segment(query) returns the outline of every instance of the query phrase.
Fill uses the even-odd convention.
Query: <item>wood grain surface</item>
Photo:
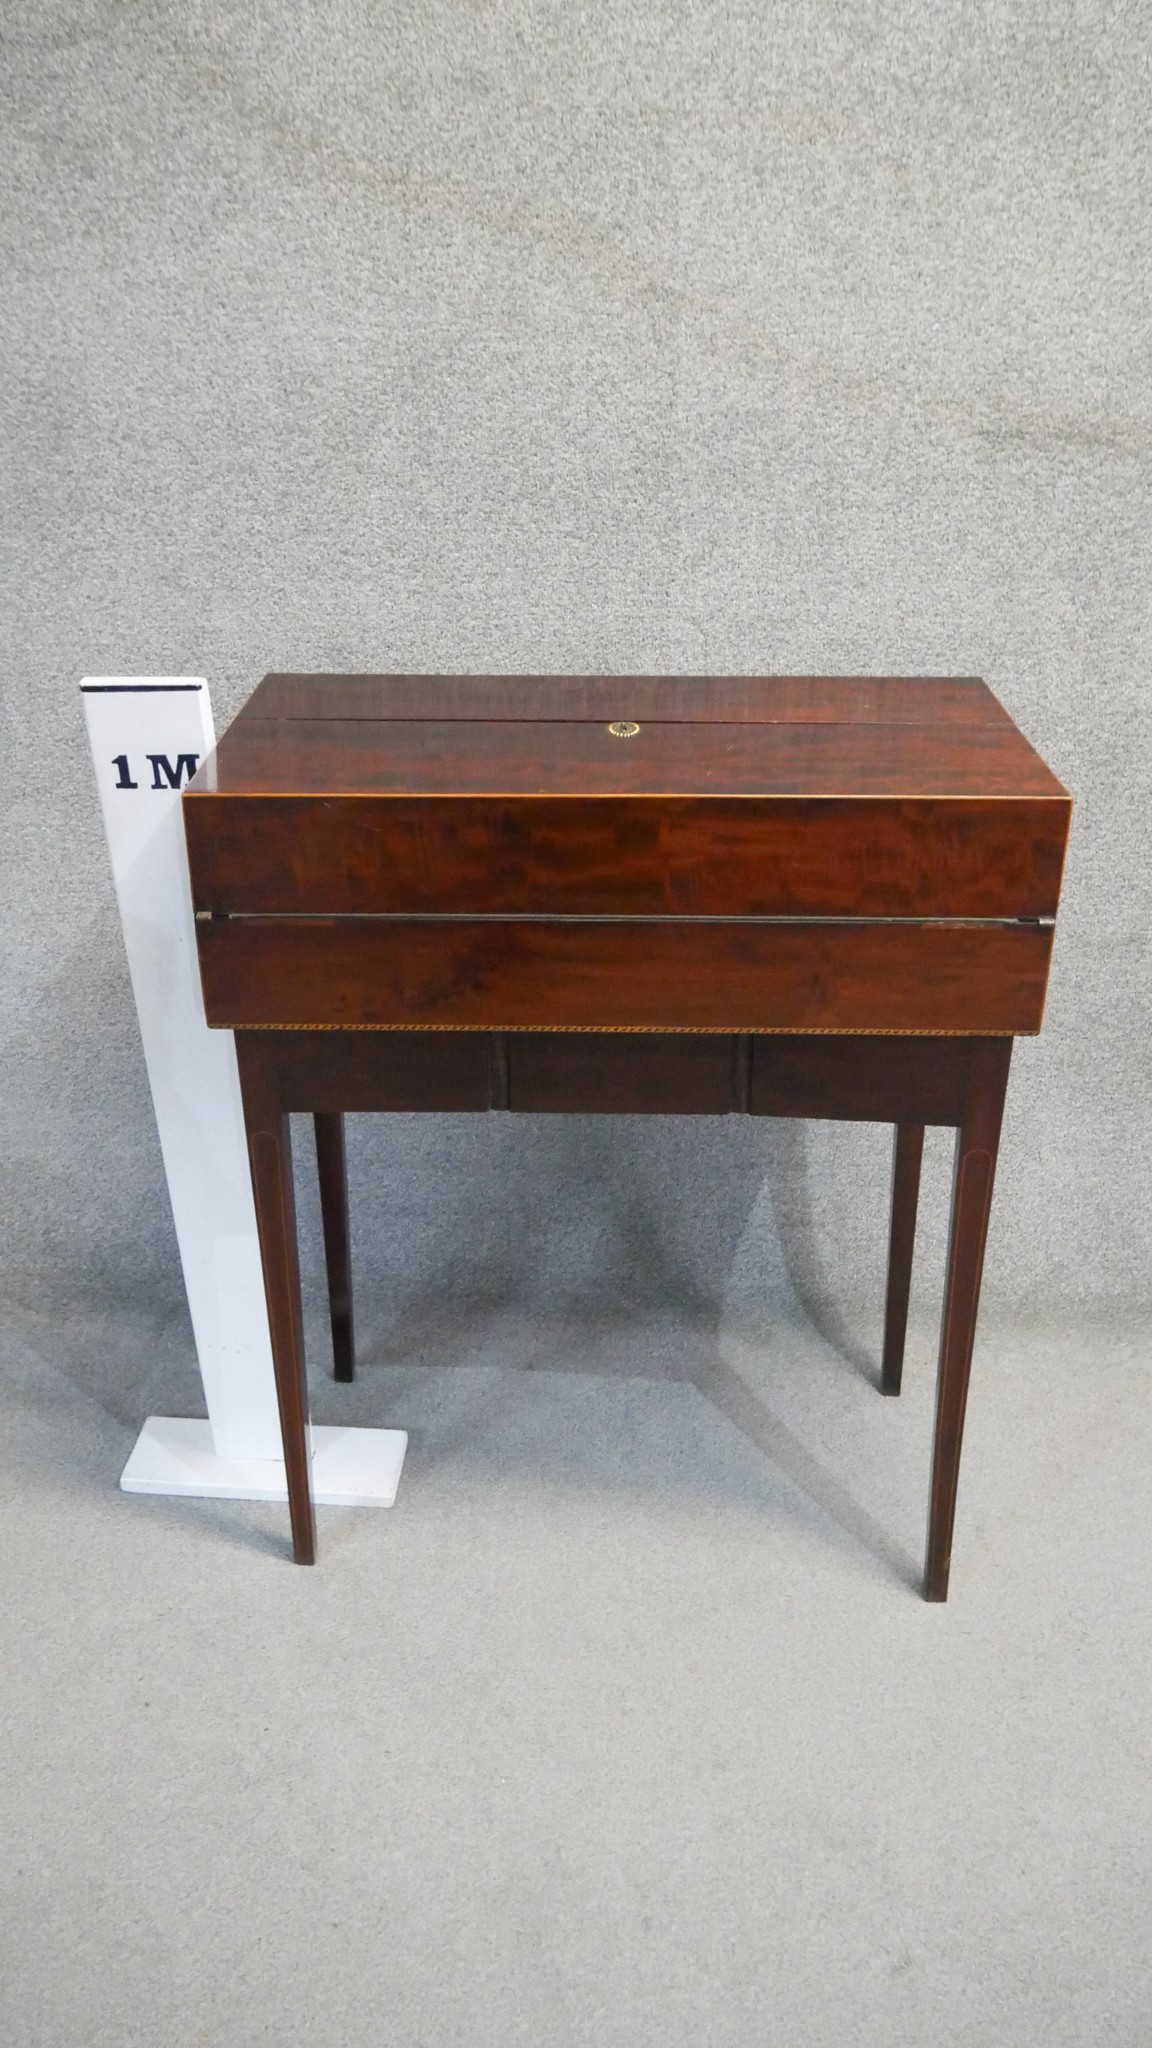
[[[986,1041],[975,1037],[756,1036],[698,1033],[370,1031],[332,1029],[316,1031],[244,1031],[245,1043],[258,1052],[278,1102],[288,1111],[484,1111],[493,1108],[555,1113],[731,1113],[895,1123],[958,1125],[962,1119],[969,1066],[976,1049]],[[494,1090],[491,1075],[502,1066],[505,1080]]]
[[[746,1106],[740,1098],[741,1061],[736,1057],[736,1040],[727,1035],[658,1033],[583,1033],[507,1033],[508,1107],[512,1112],[569,1113],[577,1105],[582,1113],[627,1114],[726,1114]]]
[[[807,1118],[834,1117],[838,1120],[957,1125],[962,1115],[967,1074],[976,1038],[863,1037],[844,1039],[824,1034],[816,1037],[786,1036],[753,1040],[750,1106],[755,1114]]]
[[[197,925],[208,1023],[228,1027],[508,1030],[592,1029],[953,1033],[1030,1033],[1040,1027],[1052,936],[1051,928],[996,924],[739,923],[265,918],[222,918]]]
[[[198,911],[358,914],[447,911],[475,914],[811,915],[1024,917],[1053,915],[1057,906],[1068,826],[1068,800],[817,800],[556,798],[272,798],[254,796],[187,797],[184,809],[194,901]]]
[[[603,721],[423,719],[403,720],[237,719],[191,784],[192,793],[240,795],[349,794],[452,796],[483,794],[661,797],[682,795],[844,797],[1067,797],[1061,785],[1021,734],[1009,722],[641,722],[635,737],[617,738]]]

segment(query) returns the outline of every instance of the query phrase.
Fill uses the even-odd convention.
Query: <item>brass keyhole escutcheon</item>
[[[640,733],[640,725],[630,720],[618,720],[609,724],[607,730],[612,736],[620,738],[633,737]]]

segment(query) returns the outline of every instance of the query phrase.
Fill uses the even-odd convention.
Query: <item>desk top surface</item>
[[[271,674],[262,680],[190,787],[196,795],[567,796],[954,797],[1067,800],[1067,793],[983,682],[974,678],[321,675]],[[621,723],[637,729],[619,735],[610,728]]]

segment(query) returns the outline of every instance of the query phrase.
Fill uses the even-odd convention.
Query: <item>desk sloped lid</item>
[[[932,678],[267,676],[192,783],[185,802],[196,908],[271,913],[398,914],[1030,917],[1055,913],[1071,800],[982,680]]]

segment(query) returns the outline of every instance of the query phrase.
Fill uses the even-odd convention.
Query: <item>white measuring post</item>
[[[269,1333],[233,1035],[207,1026],[204,1017],[180,794],[216,742],[208,690],[204,678],[88,677],[80,686],[209,1420],[149,1417],[119,1482],[125,1491],[276,1500],[287,1498]],[[319,1505],[392,1505],[408,1440],[404,1431],[315,1427],[312,1431],[314,1497]]]

